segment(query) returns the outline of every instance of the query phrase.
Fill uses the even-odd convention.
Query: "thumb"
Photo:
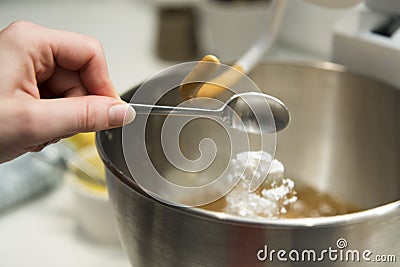
[[[37,100],[41,103],[35,107],[35,127],[38,127],[36,133],[42,131],[39,129],[44,129],[41,137],[46,140],[55,137],[82,132],[98,131],[111,128],[123,126],[133,121],[136,114],[134,109],[129,105],[121,100],[110,97],[89,95],[91,96],[74,97],[55,99]]]

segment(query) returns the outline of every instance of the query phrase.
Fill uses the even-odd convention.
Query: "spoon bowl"
[[[229,99],[222,109],[223,114],[222,117],[224,122],[231,127],[237,129],[256,134],[265,133],[273,133],[281,131],[289,124],[290,118],[289,111],[283,102],[272,96],[266,94],[254,92],[247,93],[235,94],[233,97]]]

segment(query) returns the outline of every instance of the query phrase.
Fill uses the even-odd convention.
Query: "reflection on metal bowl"
[[[322,192],[328,192],[333,196],[363,208],[360,212],[330,217],[289,219],[268,219],[262,220],[241,218],[196,208],[179,208],[156,201],[144,193],[131,178],[123,158],[121,143],[121,128],[97,133],[97,147],[107,169],[107,181],[114,212],[118,222],[120,239],[133,266],[231,266],[291,266],[296,264],[296,254],[292,253],[292,259],[288,257],[289,251],[316,251],[316,258],[305,259],[298,264],[305,266],[365,266],[365,259],[360,255],[360,262],[338,258],[334,260],[321,252],[330,248],[337,250],[337,255],[346,250],[345,244],[361,253],[367,249],[373,252],[367,256],[372,258],[377,254],[388,254],[400,256],[400,168],[398,163],[400,158],[400,91],[375,80],[346,72],[342,67],[328,63],[313,65],[303,65],[277,63],[260,65],[249,75],[264,92],[279,98],[287,104],[292,116],[290,126],[277,136],[277,158],[285,164],[287,175]],[[147,126],[153,130],[146,132],[146,141],[152,161],[160,173],[169,173],[171,167],[162,155],[157,133],[161,127],[162,119],[154,116],[149,119]],[[197,139],[203,130],[210,131],[211,127],[205,128],[199,123],[180,137],[182,141]],[[178,94],[171,94],[164,100],[170,104],[179,104]],[[282,250],[288,253],[279,255],[288,262],[278,259],[276,254],[270,255],[271,250]],[[124,97],[129,100],[134,90],[130,90]],[[136,163],[140,167],[140,158]]]

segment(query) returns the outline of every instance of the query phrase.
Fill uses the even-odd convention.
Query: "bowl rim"
[[[281,218],[277,219],[265,218],[246,218],[221,212],[210,211],[196,207],[188,207],[176,206],[162,202],[148,195],[139,185],[135,183],[133,179],[129,177],[115,166],[107,156],[103,148],[100,136],[105,134],[106,131],[101,131],[96,133],[96,144],[97,150],[104,164],[106,169],[129,189],[137,192],[150,201],[154,202],[180,213],[184,213],[191,216],[199,217],[207,220],[223,222],[227,224],[231,224],[240,225],[248,227],[279,228],[324,228],[343,225],[349,225],[397,214],[400,215],[400,199],[396,201],[385,204],[372,208],[347,214],[332,216],[312,218],[295,218],[291,219]],[[319,61],[315,62],[302,61],[290,62],[283,60],[269,60],[267,64],[272,64],[296,66],[300,66],[339,72],[345,72],[351,75],[362,76],[362,75],[353,73],[347,71],[345,66],[330,62]],[[373,78],[367,77],[371,80],[377,80]],[[107,174],[107,181],[109,178]]]

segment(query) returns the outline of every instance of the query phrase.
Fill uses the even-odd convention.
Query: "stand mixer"
[[[400,39],[399,19],[400,13],[400,2],[391,0],[380,1],[372,0],[367,0],[365,8],[360,8],[342,18],[336,26],[334,31],[333,42],[332,61],[346,66],[349,70],[379,79],[397,87],[400,85],[400,78],[397,72],[400,67],[400,47],[399,43]]]

